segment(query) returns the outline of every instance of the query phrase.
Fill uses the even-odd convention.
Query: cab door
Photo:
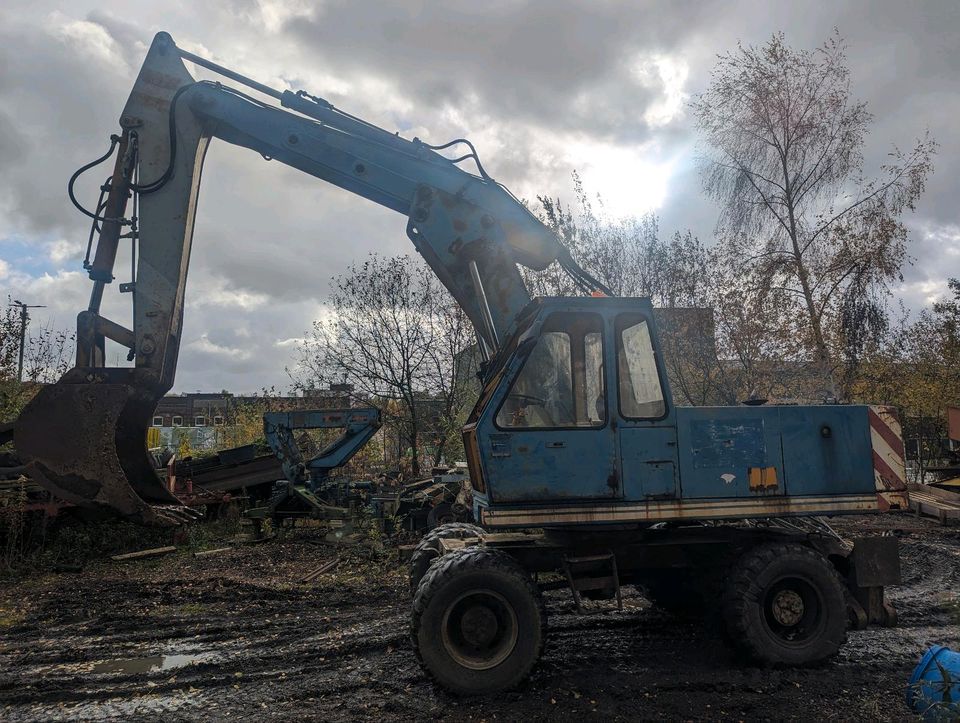
[[[616,394],[618,410],[618,441],[621,472],[625,499],[629,501],[671,500],[680,497],[677,446],[677,427],[651,315],[647,312],[619,313],[614,322],[614,343],[616,351]]]
[[[528,353],[519,360],[515,371],[500,383],[495,416],[487,419],[481,443],[489,491],[494,502],[529,502],[616,498],[620,495],[615,446],[608,410],[602,316],[592,313],[556,312],[547,317]]]

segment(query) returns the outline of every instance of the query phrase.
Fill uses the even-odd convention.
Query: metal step
[[[564,556],[564,569],[578,612],[583,612],[580,591],[597,590],[613,590],[616,599],[618,611],[622,611],[622,597],[615,554],[611,551],[604,554],[591,555],[585,556]]]

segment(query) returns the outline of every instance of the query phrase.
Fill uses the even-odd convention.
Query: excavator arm
[[[403,138],[346,113],[305,92],[277,91],[178,48],[166,32],[156,35],[121,116],[115,165],[104,199],[91,214],[99,236],[93,259],[85,263],[94,285],[88,309],[78,314],[77,363],[58,383],[40,391],[14,426],[15,444],[32,477],[59,496],[83,506],[110,510],[149,524],[176,524],[186,514],[155,475],[145,450],[145,432],[158,400],[173,386],[180,344],[187,274],[204,156],[210,139],[217,138],[250,149],[405,215],[407,236],[473,323],[485,358],[495,356],[510,327],[530,300],[516,264],[540,270],[557,260],[587,292],[603,288],[572,261],[566,248],[527,208],[485,172],[471,144],[463,139],[439,147]],[[139,251],[134,282],[120,286],[133,297],[133,330],[100,315],[105,286],[111,283],[119,244],[130,237]],[[196,81],[185,68],[186,59],[278,102],[280,107],[218,82]],[[106,367],[105,342],[108,338],[128,348],[133,367]],[[451,160],[437,152],[461,144],[471,152]],[[478,173],[468,173],[458,164],[473,159]]]

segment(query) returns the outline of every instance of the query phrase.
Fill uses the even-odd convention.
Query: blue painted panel
[[[680,483],[683,499],[773,496],[786,495],[786,489],[780,443],[778,407],[723,407],[699,408],[683,407],[676,410],[678,435]],[[772,466],[776,471],[777,487],[761,491],[751,490],[749,484],[749,471],[751,467],[767,468]]]
[[[792,495],[810,495],[870,492],[875,490],[869,423],[866,406],[835,406],[818,406],[779,407],[780,412],[783,444],[783,458],[787,483]]]
[[[495,510],[499,503],[515,509],[564,509],[563,501],[597,500],[604,513],[625,507],[627,515],[608,518],[612,522],[651,519],[652,513],[667,506],[701,509],[704,519],[716,515],[716,510],[745,509],[741,501],[768,497],[776,514],[831,514],[830,502],[817,502],[817,498],[838,495],[837,513],[865,509],[860,498],[854,506],[840,497],[874,492],[868,408],[848,406],[785,406],[690,408],[669,408],[664,420],[626,420],[618,413],[616,393],[608,394],[609,427],[601,429],[528,430],[508,431],[496,428],[492,419],[521,363],[522,355],[508,359],[502,374],[495,374],[476,411],[477,433],[489,495],[485,500]],[[518,333],[537,337],[542,319],[554,311],[599,313],[605,318],[607,381],[617,378],[612,333],[615,314],[627,311],[651,312],[648,300],[607,298],[542,299],[531,304],[530,316],[517,325]],[[776,488],[750,488],[749,468],[774,469]],[[812,498],[806,508],[777,507],[784,496]],[[748,516],[767,514],[765,506]],[[614,472],[619,485],[609,486]]]
[[[758,418],[745,418],[743,419],[724,419],[690,420],[691,451],[696,469],[766,466],[766,449],[763,420]]]
[[[493,502],[506,502],[610,498],[618,497],[620,490],[616,483],[613,433],[607,428],[602,429],[528,430],[495,433],[481,441],[481,455],[485,457],[485,470]]]
[[[662,499],[678,497],[678,487],[676,477],[677,451],[677,433],[675,427],[645,427],[633,428],[620,426],[618,433],[620,450],[621,472],[625,500],[634,501],[653,498]]]

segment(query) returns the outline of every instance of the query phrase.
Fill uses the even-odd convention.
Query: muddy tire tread
[[[409,563],[408,579],[411,596],[415,595],[420,582],[432,564],[440,556],[437,543],[441,539],[463,539],[476,536],[482,538],[485,534],[482,528],[471,523],[455,522],[442,525],[426,533],[417,545],[412,554]]]
[[[529,573],[510,555],[500,550],[481,547],[471,547],[445,555],[429,568],[418,589],[413,603],[410,632],[411,644],[418,663],[432,676],[421,654],[419,642],[419,633],[423,615],[429,606],[435,594],[455,577],[472,571],[498,571],[515,577],[535,602],[539,613],[540,628],[539,643],[535,654],[527,664],[513,676],[513,681],[503,689],[513,688],[527,678],[543,654],[547,633],[547,614],[541,591]]]
[[[835,655],[838,649],[847,640],[846,609],[846,587],[840,575],[829,561],[813,549],[799,543],[768,543],[747,551],[730,567],[721,596],[721,612],[727,638],[740,652],[756,662],[771,666],[812,667]],[[764,632],[756,629],[760,625],[750,616],[749,607],[757,591],[755,582],[771,564],[787,558],[804,559],[821,566],[836,589],[836,594],[842,603],[839,609],[830,613],[838,616],[843,622],[838,629],[828,634],[818,647],[820,651],[809,660],[798,664],[780,659],[770,654],[769,646],[764,644]]]

